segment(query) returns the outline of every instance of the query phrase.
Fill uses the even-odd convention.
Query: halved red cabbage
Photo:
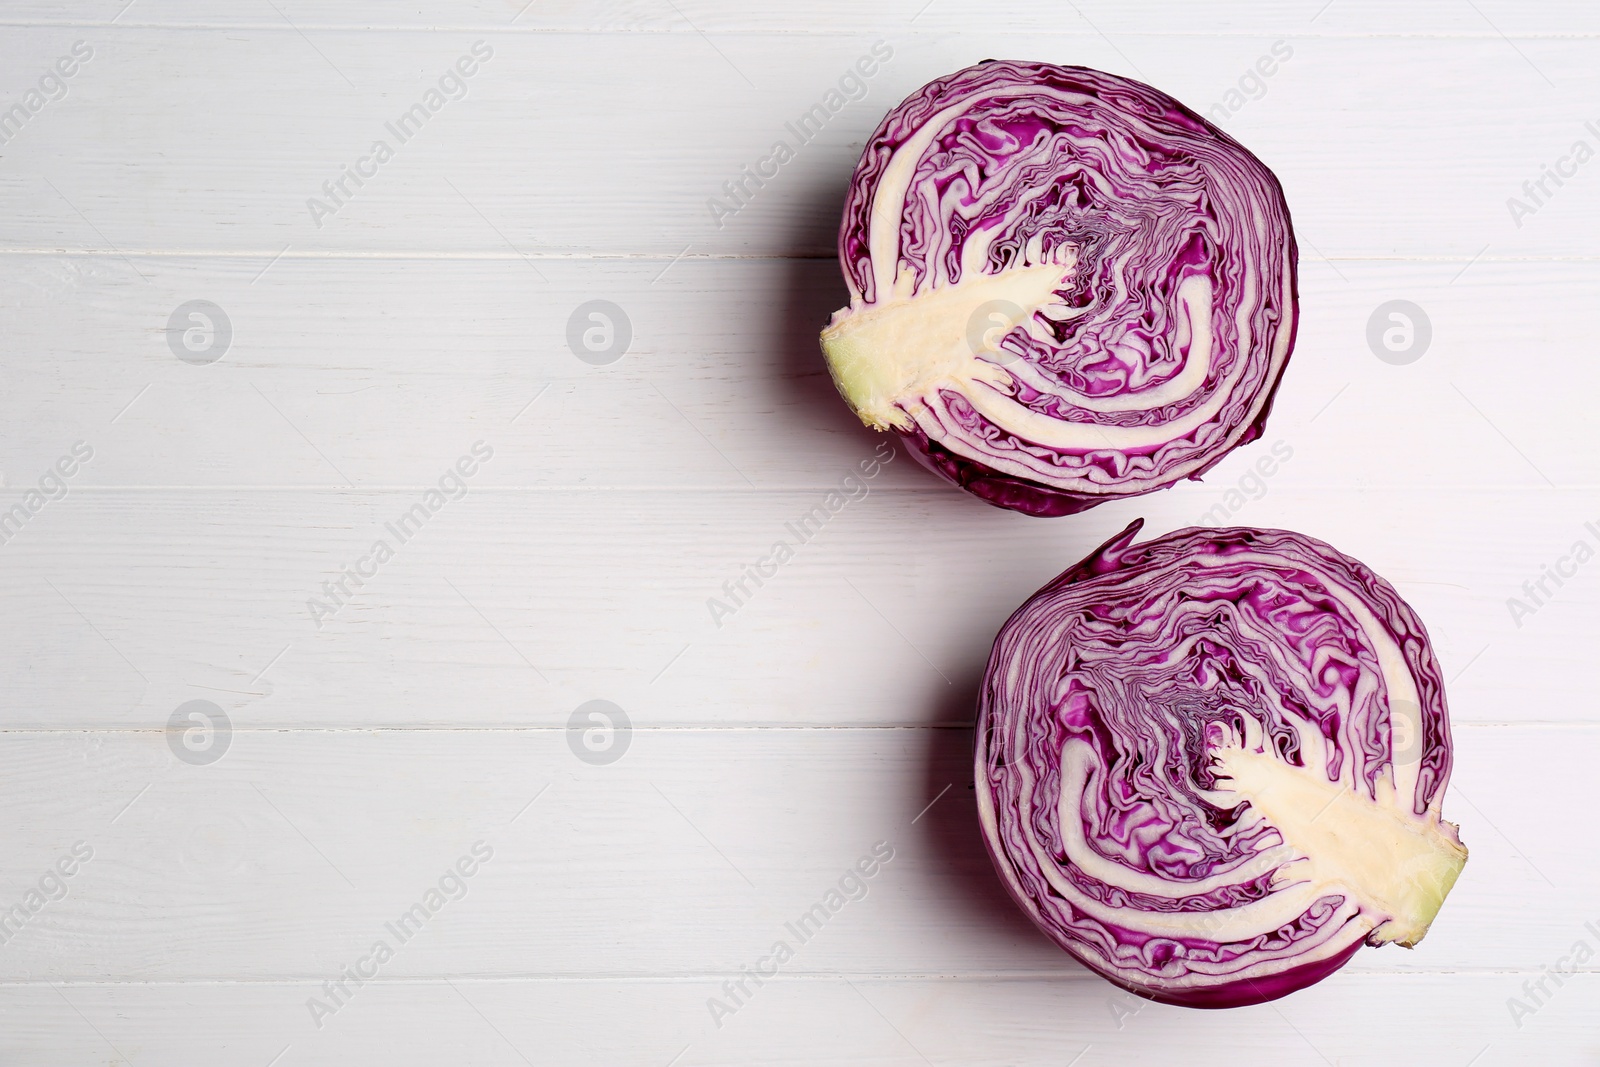
[[[1248,528],[1186,529],[1134,546],[1137,523],[1040,590],[1003,627],[993,647],[980,700],[975,776],[981,823],[1000,877],[1025,912],[1060,946],[1107,979],[1147,998],[1194,1007],[1230,1007],[1275,999],[1331,975],[1363,945],[1419,942],[1467,860],[1455,826],[1440,819],[1452,749],[1442,679],[1422,623],[1385,580],[1326,544],[1298,533]]]
[[[839,257],[851,297],[821,336],[837,389],[866,425],[900,433],[924,465],[993,504],[1036,515],[1066,514],[1198,477],[1234,448],[1259,436],[1293,345],[1297,316],[1296,245],[1278,180],[1250,152],[1186,107],[1148,85],[1086,68],[989,60],[926,85],[890,112],[869,141],[852,178],[839,237]]]

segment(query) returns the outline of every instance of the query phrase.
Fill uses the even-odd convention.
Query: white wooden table
[[[1507,205],[1582,140],[1600,147],[1600,9],[1577,0],[1283,3],[809,2],[496,0],[7,1],[0,13],[0,126],[0,418],[5,508],[19,505],[0,545],[0,911],[0,1056],[2,1064],[604,1064],[609,1065],[1600,1064],[1600,882],[1591,784],[1600,747],[1594,679],[1600,563],[1575,561],[1528,613],[1507,606],[1582,541],[1600,546],[1600,461],[1594,412],[1600,327],[1600,163],[1586,160],[1524,212]],[[1449,678],[1459,766],[1447,805],[1473,855],[1424,945],[1365,952],[1335,978],[1273,1005],[1220,1013],[1140,1006],[1061,955],[1003,897],[978,840],[968,769],[975,684],[996,626],[1030,591],[1138,514],[1158,534],[1223,503],[1236,523],[1296,528],[1331,541],[1393,580],[1429,623]],[[1060,521],[1006,515],[933,481],[901,454],[730,616],[707,607],[877,445],[832,393],[813,338],[845,293],[831,251],[844,184],[865,137],[890,105],[929,79],[985,57],[1045,58],[1142,77],[1217,118],[1282,176],[1302,242],[1303,330],[1267,435],[1198,484]],[[879,42],[893,54],[736,215],[708,205]],[[1368,318],[1397,298],[1424,309],[1432,339],[1419,359],[1395,366],[1368,349]],[[785,930],[881,841],[893,857],[803,946]],[[620,707],[629,725],[573,748],[569,720],[593,699]],[[785,939],[797,946],[778,974],[736,1001],[723,989]],[[1293,456],[1259,484],[1247,472],[1278,441]],[[607,322],[574,313],[596,299],[616,305]],[[1544,978],[1583,944],[1576,975]]]

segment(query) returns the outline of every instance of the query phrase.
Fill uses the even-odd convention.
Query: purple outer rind
[[[942,93],[998,63],[1065,80],[1078,76],[1089,83],[1101,82],[1112,88],[1125,87],[1158,99],[1172,117],[1179,118],[1231,148],[1256,165],[1274,195],[1288,241],[1289,307],[1291,314],[1287,352],[1278,374],[1266,384],[1266,395],[1258,414],[1233,444],[1184,477],[1129,492],[1082,493],[997,471],[982,463],[958,455],[929,437],[918,427],[895,431],[908,444],[908,452],[926,469],[994,506],[1038,517],[1073,515],[1110,500],[1127,499],[1171,487],[1179,480],[1199,480],[1232,451],[1261,437],[1297,340],[1299,320],[1298,253],[1292,218],[1279,179],[1252,152],[1197,112],[1150,85],[1082,66],[987,59],[927,84],[889,111],[869,139],[855,170],[838,233],[837,248],[842,271],[870,301],[874,298],[870,274],[861,266],[867,261],[866,234],[872,196],[861,194],[864,187],[872,189],[896,142],[892,128],[909,111],[936,112]]]
[[[1126,577],[1126,572],[1140,572],[1164,551],[1181,558],[1180,544],[1195,543],[1204,550],[1250,548],[1265,550],[1280,540],[1312,553],[1329,572],[1365,592],[1369,607],[1398,642],[1422,703],[1424,748],[1414,809],[1419,813],[1436,798],[1448,778],[1452,757],[1442,674],[1421,621],[1390,584],[1358,561],[1316,539],[1289,531],[1240,527],[1179,530],[1134,546],[1133,541],[1144,521],[1138,520],[1042,587],[1010,616],[997,635],[980,692],[974,756],[976,788],[996,805],[995,826],[980,818],[985,847],[1001,881],[1018,906],[1046,936],[1090,970],[1137,997],[1164,1004],[1209,1009],[1246,1006],[1274,1000],[1317,983],[1342,968],[1366,941],[1358,941],[1339,954],[1259,977],[1217,981],[1216,985],[1178,989],[1135,985],[1108,971],[1043,914],[1036,899],[1023,892],[1013,873],[1017,866],[1006,852],[1006,814],[993,795],[991,776],[1005,773],[1004,762],[991,758],[1002,723],[1016,717],[997,707],[998,678],[1017,667],[1002,646],[1012,628],[1029,625],[1039,607],[1076,586],[1109,575]],[[1157,559],[1157,566],[1181,565],[1170,559]],[[1038,709],[1024,708],[1017,715],[1039,714]],[[1304,566],[1300,561],[1286,560],[1286,567]]]
[[[908,430],[894,430],[906,442],[908,454],[923,467],[993,506],[1037,517],[1055,517],[1080,513],[1109,500],[1129,499],[1172,488],[1176,481],[1133,492],[1110,494],[1084,494],[1056,488],[1006,474],[959,456],[926,436],[918,426]],[[1282,380],[1281,374],[1272,384],[1259,415],[1234,447],[1243,447],[1261,436]],[[1231,453],[1231,449],[1220,453],[1185,479],[1198,481]],[[1297,315],[1291,330],[1291,349],[1293,333],[1299,327]]]
[[[1181,998],[1136,987],[1104,973],[1074,953],[1075,958],[1115,985],[1140,998],[1167,1005],[1211,1010],[1250,1006],[1277,1000],[1317,983],[1341,969],[1364,945],[1358,942],[1341,954],[1288,969],[1270,977],[1257,980],[1248,979],[1227,985],[1187,992]]]
[[[915,425],[911,431],[895,431],[908,445],[907,452],[918,464],[993,506],[1037,517],[1053,517],[1080,513],[1101,502],[1101,498],[1057,489],[1002,473],[954,454],[942,445],[930,439]]]
[[[1040,916],[1030,900],[1016,892],[1006,874],[1006,867],[990,834],[983,835],[986,851],[1002,883],[1018,906],[1041,932],[1091,972],[1138,998],[1165,1005],[1203,1009],[1222,1009],[1255,1005],[1276,1000],[1320,982],[1342,968],[1364,945],[1358,941],[1342,954],[1289,969],[1267,978],[1241,981],[1210,988],[1187,991],[1181,996],[1137,986],[1120,979],[1100,968],[1094,961],[1061,940],[1057,933]],[[981,767],[984,740],[981,728],[978,734],[978,759]]]
[[[1346,951],[1330,958],[1294,967],[1262,979],[1249,979],[1208,988],[1189,990],[1179,995],[1133,985],[1100,968],[1094,961],[1061,940],[1057,933],[1044,921],[1030,901],[1016,892],[1006,874],[1006,869],[990,833],[983,836],[987,853],[1002,883],[1019,907],[1041,932],[1091,972],[1138,998],[1165,1005],[1211,1010],[1250,1006],[1276,1000],[1315,984],[1337,972],[1365,945],[1358,941]],[[980,728],[978,735],[978,758],[981,766],[984,734]]]

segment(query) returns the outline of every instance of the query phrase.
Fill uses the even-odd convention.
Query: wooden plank
[[[1560,987],[1546,977],[1597,925],[1592,856],[1572,845],[1600,725],[1580,683],[1599,632],[1589,567],[1557,585],[1544,575],[1600,524],[1588,368],[1595,352],[1596,184],[1586,167],[1518,223],[1506,203],[1592,129],[1600,13],[1575,1],[1452,5],[1087,4],[610,2],[479,0],[220,7],[191,0],[18,1],[0,13],[0,110],[20,100],[81,39],[95,54],[1,148],[0,337],[1,504],[22,501],[80,439],[95,452],[0,548],[0,747],[0,908],[66,889],[0,944],[0,1062],[229,1063],[1065,1064],[1196,1061],[1588,1063],[1600,993],[1592,958]],[[1474,858],[1422,947],[1369,951],[1332,980],[1278,1005],[1218,1014],[1141,1007],[1074,966],[1022,921],[988,869],[967,788],[972,700],[990,638],[1010,610],[1060,567],[1140,514],[1154,533],[1200,520],[1291,526],[1328,539],[1391,577],[1427,620],[1450,681],[1459,764],[1449,802]],[[1304,246],[1302,340],[1267,437],[1197,484],[1053,524],[1001,513],[939,486],[900,455],[720,627],[706,604],[873,451],[818,367],[813,336],[843,294],[831,256],[843,180],[884,109],[929,78],[990,55],[1029,55],[1142,76],[1218,119],[1283,177]],[[706,1003],[879,840],[896,856],[775,982],[718,1028]],[[896,54],[748,207],[717,228],[707,202],[880,37]],[[319,229],[306,205],[480,38],[495,50],[479,74]],[[306,605],[481,440],[496,451],[321,629]],[[307,1003],[440,882],[480,842],[493,851],[351,1002],[316,1025]],[[197,298],[222,305],[234,331],[226,357],[204,366],[175,358],[168,316]],[[1397,298],[1419,303],[1434,329],[1425,357],[1396,367],[1368,350],[1371,316]],[[597,298],[622,307],[634,337],[623,359],[596,367],[567,347],[573,312]],[[219,761],[172,745],[161,727],[196,698],[232,717]],[[616,701],[631,719],[601,763],[563,726],[593,698]],[[1280,39],[1294,52],[1258,81],[1250,73]],[[77,846],[94,852],[60,883],[45,878]]]
[[[0,369],[0,411],[8,425],[4,485],[29,487],[81,438],[96,454],[72,479],[73,487],[300,486],[425,487],[479,437],[497,450],[480,483],[503,488],[789,490],[830,489],[884,438],[862,428],[836,396],[817,349],[816,333],[847,296],[832,260],[587,259],[544,263],[544,282],[507,260],[298,258],[291,253],[265,271],[256,260],[216,256],[142,258],[143,284],[115,256],[0,256],[0,283],[17,297],[0,310],[0,329],[23,357]],[[1600,264],[1567,262],[1450,264],[1382,261],[1304,263],[1300,334],[1267,433],[1294,454],[1278,484],[1314,487],[1575,488],[1600,485],[1600,451],[1572,445],[1594,426],[1588,392],[1549,386],[1592,354],[1600,320],[1592,294],[1600,279]],[[1387,364],[1369,348],[1368,327],[1397,298],[1420,307],[1430,338],[1408,365]],[[229,334],[196,365],[175,356],[184,339],[167,324],[195,299],[220,307]],[[599,299],[617,306],[616,361],[586,363],[583,331],[598,326],[583,309]],[[936,483],[904,463],[884,472],[890,486],[924,488]],[[1236,484],[1232,465],[1172,496]],[[1519,293],[1517,316],[1486,313],[1512,289]]]
[[[0,183],[11,209],[7,249],[192,250],[250,252],[260,267],[282,251],[388,253],[449,250],[499,254],[820,255],[832,250],[842,190],[864,140],[889,106],[933,77],[993,55],[1025,55],[1140,75],[1204,111],[1223,104],[1224,123],[1282,177],[1302,236],[1313,255],[1516,259],[1591,255],[1600,231],[1595,182],[1581,170],[1519,227],[1506,202],[1588,133],[1582,104],[1600,85],[1597,38],[1304,37],[1256,100],[1226,106],[1240,79],[1270,48],[1272,38],[1143,37],[1121,43],[1080,27],[1061,33],[978,31],[892,34],[893,57],[734,219],[715,219],[707,203],[786,133],[784,124],[824,97],[872,43],[872,35],[629,33],[596,34],[320,31],[315,39],[280,28],[107,28],[88,43],[97,56],[9,142]],[[3,99],[25,92],[81,34],[66,26],[15,28],[0,46],[4,68],[15,73]],[[387,129],[482,39],[493,54],[452,102],[441,99],[424,127],[401,139]],[[378,139],[394,154],[343,195],[321,189],[365,158]]]
[[[1489,0],[1473,5],[1417,5],[1398,8],[1373,0],[1341,0],[1336,4],[1277,4],[1256,0],[1227,0],[1201,8],[1171,0],[1146,0],[1133,10],[1102,2],[1065,8],[1048,0],[1009,0],[992,6],[943,0],[890,0],[869,5],[839,0],[820,0],[801,11],[778,3],[737,3],[730,0],[678,0],[670,6],[643,0],[538,0],[430,0],[398,8],[381,0],[348,0],[331,9],[305,0],[276,2],[277,13],[248,7],[224,8],[198,0],[144,0],[123,10],[128,0],[80,0],[72,3],[22,0],[8,5],[4,24],[106,27],[242,27],[311,32],[337,28],[426,30],[487,29],[533,33],[553,31],[694,33],[765,32],[825,34],[904,31],[969,33],[993,25],[1034,33],[1102,30],[1118,38],[1148,36],[1153,31],[1199,35],[1440,35],[1484,37],[1600,33],[1593,7],[1574,0],[1544,0],[1536,4]]]
[[[420,498],[416,491],[82,491],[41,513],[3,548],[0,660],[10,680],[0,701],[5,726],[65,728],[160,725],[181,702],[204,695],[242,722],[260,726],[561,725],[579,704],[598,697],[617,701],[641,724],[957,724],[969,722],[978,680],[996,629],[1031,592],[1139,515],[1158,533],[1206,517],[1179,495],[1107,506],[1071,522],[1039,522],[981,507],[955,491],[911,491],[871,490],[803,543],[789,527],[826,499],[823,493],[555,493],[473,490],[403,541],[390,530]],[[1596,722],[1593,703],[1572,698],[1567,681],[1587,660],[1596,638],[1592,565],[1523,615],[1508,603],[1586,532],[1591,497],[1542,489],[1477,496],[1454,491],[1307,489],[1269,483],[1269,494],[1235,512],[1229,521],[1304,530],[1339,546],[1395,581],[1432,629],[1459,722]],[[780,540],[794,553],[763,586],[730,587]],[[381,563],[372,546],[381,540],[393,553]],[[358,588],[343,568],[370,572]]]
[[[857,1067],[925,1067],[930,1063],[993,1067],[1083,1065],[1193,1061],[1272,1067],[1284,1063],[1475,1062],[1483,1067],[1536,1063],[1567,1067],[1592,1063],[1593,1015],[1600,1010],[1600,984],[1591,973],[1570,979],[1518,1030],[1505,1003],[1520,992],[1518,975],[1339,976],[1272,1006],[1207,1013],[1131,1002],[1096,979],[774,979],[719,1029],[710,1020],[706,1002],[722,995],[717,981],[624,982],[481,981],[466,977],[420,983],[377,980],[364,985],[318,1030],[305,1004],[322,995],[316,983],[32,986],[8,989],[0,1005],[0,1049],[16,1062],[47,1067],[88,1063],[203,1062],[221,1067],[260,1067],[277,1056],[284,1067],[371,1061],[425,1067],[444,1062],[490,1065],[629,1063],[703,1067],[759,1063]]]
[[[579,760],[563,730],[289,731],[255,729],[241,718],[222,757],[209,765],[179,761],[160,732],[5,733],[0,841],[5,905],[19,901],[76,845],[91,852],[54,899],[10,934],[0,953],[0,981],[322,980],[390,941],[385,979],[467,975],[482,978],[719,978],[760,957],[863,856],[893,851],[859,893],[806,942],[785,974],[1059,977],[1080,970],[1033,929],[1000,889],[980,840],[970,782],[970,730],[636,730],[611,764]],[[1351,973],[1537,972],[1563,955],[1595,915],[1589,852],[1574,848],[1565,813],[1581,810],[1600,735],[1593,727],[1486,727],[1461,730],[1458,771],[1445,814],[1460,822],[1473,858],[1426,942],[1413,952],[1391,947],[1359,954]],[[435,886],[447,891],[412,928],[389,929]],[[441,881],[465,857],[468,877]]]

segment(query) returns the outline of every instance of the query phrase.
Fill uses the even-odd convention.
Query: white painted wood
[[[1047,0],[1007,0],[988,6],[978,18],[971,7],[949,0],[895,0],[869,5],[840,0],[817,0],[800,12],[775,4],[753,4],[727,0],[676,0],[670,5],[641,0],[432,0],[398,6],[379,0],[343,0],[335,5],[303,0],[275,0],[274,9],[209,4],[202,0],[87,0],[65,3],[44,0],[15,0],[5,9],[5,25],[161,27],[262,27],[308,31],[333,28],[430,30],[483,28],[526,33],[561,31],[680,33],[758,31],[796,34],[835,34],[880,29],[967,34],[986,25],[1031,32],[1103,31],[1116,36],[1144,37],[1156,33],[1257,36],[1265,34],[1401,36],[1419,34],[1480,37],[1572,36],[1597,32],[1593,8],[1576,0],[1552,0],[1532,6],[1509,0],[1475,0],[1474,5],[1422,4],[1395,6],[1371,0],[1284,4],[1261,0],[1222,0],[1202,7],[1173,0],[1143,0],[1135,4],[1088,3],[1065,7]]]
[[[1598,121],[1600,27],[1593,5],[1476,0],[1471,4],[903,2],[787,5],[678,0],[214,5],[191,0],[15,1],[0,12],[0,107],[9,107],[81,39],[95,54],[0,152],[0,503],[10,507],[81,439],[95,454],[0,550],[0,909],[20,900],[78,840],[95,850],[56,900],[0,945],[0,1063],[694,1064],[1593,1063],[1599,990],[1592,960],[1519,1026],[1508,1005],[1600,924],[1585,789],[1600,743],[1587,666],[1600,635],[1592,567],[1519,621],[1506,604],[1600,520],[1594,389],[1598,170],[1584,169],[1518,228],[1505,202]],[[1138,515],[1157,533],[1220,514],[1228,521],[1296,528],[1330,540],[1392,579],[1428,622],[1450,683],[1459,765],[1447,808],[1473,852],[1465,876],[1422,947],[1367,951],[1337,977],[1277,1005],[1223,1014],[1137,1006],[1054,951],[1002,897],[981,849],[966,780],[975,684],[996,626],[1030,591]],[[705,604],[877,444],[832,395],[813,336],[844,293],[831,255],[841,190],[863,140],[890,104],[929,78],[989,55],[1042,57],[1142,76],[1203,111],[1218,104],[1276,39],[1295,50],[1258,96],[1219,120],[1283,177],[1303,245],[1301,340],[1266,436],[1196,484],[1059,522],[1009,516],[944,488],[900,456],[720,628]],[[896,56],[746,210],[716,228],[705,202],[878,37]],[[879,839],[897,856],[772,985],[718,1029],[705,1002]],[[319,230],[305,204],[479,38],[496,51],[469,86]],[[305,1003],[480,839],[495,858],[319,1030]],[[319,630],[305,604],[480,439],[495,456]],[[1384,365],[1364,341],[1373,309],[1401,297],[1426,308],[1435,339],[1415,365]],[[161,728],[190,699],[214,700],[232,719],[226,755],[208,767],[179,762]],[[568,318],[593,298],[621,305],[634,332],[626,357],[595,368],[566,348]],[[224,307],[234,339],[215,365],[181,363],[167,346],[168,315],[195,298]],[[564,727],[580,703],[616,701],[634,725],[617,763],[581,763]],[[1294,454],[1257,483],[1249,471],[1279,441]]]
[[[96,55],[8,146],[0,183],[11,215],[4,248],[252,252],[258,269],[286,247],[305,253],[447,251],[504,254],[826,254],[833,246],[842,188],[866,138],[890,105],[934,76],[997,54],[1081,63],[1147,78],[1204,112],[1220,102],[1270,46],[1271,38],[1144,37],[1125,46],[1093,33],[895,32],[893,58],[741,213],[719,225],[706,204],[785,133],[784,123],[816,103],[865,50],[874,37],[744,33],[491,34],[488,30],[371,33],[343,28],[309,38],[286,27],[163,29],[107,26],[99,33],[67,27],[17,27],[0,44],[8,97],[22,92],[81,36]],[[1505,202],[1582,136],[1600,80],[1596,37],[1549,37],[1510,43],[1498,37],[1303,38],[1260,96],[1222,121],[1283,179],[1309,256],[1495,258],[1592,255],[1600,230],[1595,177],[1582,171],[1519,229]],[[494,54],[454,100],[404,143],[386,129],[481,39]],[[330,217],[315,219],[307,202],[367,154],[377,139],[396,153]]]
[[[10,733],[4,792],[7,907],[80,839],[95,853],[54,901],[0,949],[0,980],[302,979],[334,974],[355,960],[481,839],[493,856],[382,970],[384,977],[676,977],[730,973],[760,956],[861,857],[886,841],[894,856],[790,963],[788,974],[1055,975],[1080,972],[1005,899],[982,845],[970,788],[970,729],[635,730],[618,761],[591,767],[574,756],[565,730],[282,731],[242,728],[209,767],[179,763],[159,732]],[[1351,961],[1352,974],[1539,972],[1597,919],[1589,854],[1570,847],[1572,831],[1548,814],[1582,807],[1596,727],[1466,727],[1447,817],[1460,821],[1472,857],[1447,907],[1418,949],[1374,948]]]
[[[815,336],[847,296],[833,260],[735,259],[583,259],[542,263],[543,284],[520,264],[500,260],[297,258],[293,252],[272,265],[238,257],[141,258],[142,284],[117,256],[0,256],[0,285],[16,297],[0,310],[0,330],[20,355],[0,369],[0,411],[6,412],[8,448],[0,473],[11,488],[28,485],[80,437],[97,450],[74,487],[297,486],[424,487],[480,435],[498,450],[475,487],[818,490],[831,487],[883,438],[866,430],[836,400]],[[1412,487],[1425,469],[1428,485],[1458,489],[1600,486],[1600,449],[1571,447],[1572,434],[1595,431],[1592,396],[1584,389],[1552,389],[1548,373],[1504,374],[1506,367],[1591,356],[1600,330],[1600,262],[1477,263],[1348,261],[1332,266],[1307,259],[1302,268],[1303,315],[1294,356],[1267,432],[1296,450],[1282,480],[1308,487]],[[1430,318],[1433,340],[1421,359],[1407,367],[1384,364],[1366,347],[1367,320],[1393,298],[1418,302]],[[174,358],[164,327],[176,307],[195,298],[219,304],[231,322],[232,343],[218,363],[197,367]],[[592,367],[568,348],[567,327],[581,304],[609,299],[626,314],[633,342],[619,362]],[[907,464],[887,472],[897,488],[934,485]],[[1517,293],[1515,315],[1502,310],[1509,292]]]
[[[1198,1047],[1239,1065],[1417,1063],[1577,1067],[1588,1064],[1600,984],[1591,973],[1572,979],[1518,1031],[1504,1003],[1522,979],[1498,975],[1336,977],[1286,1003],[1220,1013],[1141,1005],[1087,975],[1042,979],[781,977],[765,987],[719,1029],[712,1023],[706,1002],[721,994],[719,981],[479,980],[465,976],[416,983],[380,980],[367,984],[317,1030],[306,1004],[321,993],[319,983],[73,984],[6,988],[0,1002],[6,1049],[20,1063],[44,1066],[154,1061],[259,1067],[281,1054],[280,1064],[331,1066],[365,1062],[426,1067],[441,1063],[524,1067],[529,1063],[624,1063],[743,1067],[750,1064],[897,1067],[1059,1067],[1064,1063],[1157,1065],[1193,1061]]]
[[[0,658],[11,682],[0,697],[0,724],[16,727],[160,726],[183,700],[211,698],[242,723],[269,727],[562,724],[584,700],[613,699],[641,724],[968,724],[979,675],[998,625],[1030,593],[1137,516],[1159,531],[1199,522],[1224,494],[1215,490],[1109,505],[1070,523],[1043,522],[992,510],[936,485],[914,490],[875,489],[803,545],[786,528],[824,500],[823,491],[480,491],[448,506],[406,544],[385,529],[420,497],[413,491],[83,491],[49,507],[3,548]],[[1531,616],[1518,618],[1507,603],[1596,522],[1593,496],[1582,491],[1320,490],[1291,485],[1293,460],[1229,521],[1306,530],[1346,549],[1395,581],[1431,627],[1460,722],[1596,722],[1595,706],[1570,687],[1591,656],[1597,634],[1594,568],[1582,570]],[[796,556],[731,615],[714,615],[707,601],[736,604],[723,588],[784,538]],[[396,553],[340,607],[321,587],[364,559],[377,538]],[[1242,456],[1219,472],[1219,485],[1239,485]]]

